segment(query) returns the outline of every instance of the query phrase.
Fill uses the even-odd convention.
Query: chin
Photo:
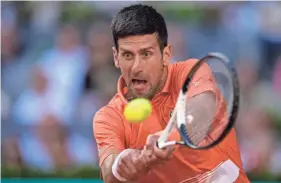
[[[141,91],[137,91],[133,89],[135,88],[131,88],[130,90],[133,97],[134,98],[141,98],[152,99],[154,95],[152,90],[147,88],[148,89]]]
[[[147,93],[143,93],[133,92],[134,99],[135,98],[145,98],[149,99],[149,96],[151,96]]]
[[[151,100],[152,99],[154,95],[150,93],[145,93],[137,96],[139,97],[137,98],[145,98]]]

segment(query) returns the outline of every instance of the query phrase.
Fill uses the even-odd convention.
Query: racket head
[[[224,109],[219,107],[216,111],[217,114],[224,113],[222,110],[226,110],[227,119],[221,119],[222,122],[224,120],[224,124],[219,126],[217,125],[221,132],[215,135],[213,135],[216,129],[208,129],[208,131],[200,132],[200,129],[194,130],[191,134],[190,129],[190,125],[187,125],[188,120],[186,116],[190,114],[185,114],[183,119],[183,113],[178,113],[177,118],[178,127],[177,128],[185,145],[189,146],[190,148],[197,149],[208,149],[218,144],[228,135],[235,123],[237,117],[239,106],[239,83],[235,67],[231,65],[229,59],[221,53],[210,53],[200,60],[193,66],[191,70],[188,74],[182,87],[182,93],[186,100],[194,78],[202,66],[207,64],[212,72],[212,74],[216,74],[215,73],[209,64],[210,60],[214,60],[216,62],[216,66],[218,70],[225,70],[217,76],[219,78],[214,77],[217,85],[219,85],[220,80],[227,80],[228,84],[228,89],[227,93],[232,96],[226,99],[224,95],[222,100],[227,100],[226,108]],[[220,119],[216,119],[216,114],[214,114],[213,124],[216,121],[220,121]],[[188,113],[188,110],[186,106],[181,106],[178,108],[184,109]],[[195,142],[197,138],[196,135],[202,139],[201,142]],[[212,126],[212,123],[208,123],[208,125]],[[196,124],[196,119],[194,119],[194,123]],[[203,134],[205,136],[203,139]],[[188,101],[185,102],[188,104]]]

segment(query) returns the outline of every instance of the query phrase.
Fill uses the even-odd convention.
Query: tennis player
[[[120,68],[122,74],[118,82],[118,92],[107,105],[100,109],[96,114],[93,121],[93,129],[99,152],[99,164],[101,171],[101,176],[105,183],[131,182],[150,183],[181,183],[185,182],[194,183],[208,182],[225,183],[231,182],[240,183],[245,183],[250,182],[242,168],[240,154],[234,129],[230,133],[221,143],[213,148],[206,150],[195,150],[185,147],[177,147],[171,146],[164,149],[157,149],[155,143],[161,132],[165,127],[169,119],[176,102],[178,94],[188,72],[197,60],[193,59],[173,64],[169,63],[172,56],[172,51],[171,47],[167,42],[168,35],[164,18],[154,8],[144,5],[138,4],[123,8],[115,17],[112,22],[112,32],[115,46],[113,49],[115,67]],[[123,116],[123,110],[128,101],[140,97],[144,97],[151,100],[153,107],[152,115],[142,123],[138,124],[133,124],[126,121]],[[203,72],[198,78],[199,84],[194,86],[192,92],[192,96],[205,91],[210,86],[207,81]]]

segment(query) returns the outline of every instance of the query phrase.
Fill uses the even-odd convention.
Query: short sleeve
[[[197,71],[192,80],[189,87],[188,96],[191,97],[199,94],[206,91],[212,91],[217,94],[217,90],[215,81],[211,71],[207,64],[203,64]],[[193,59],[182,62],[184,63],[181,68],[179,83],[179,88],[181,88],[187,76],[191,70],[192,68],[198,61],[197,59]]]
[[[109,155],[113,154],[117,154],[121,152],[125,149],[125,142],[124,127],[122,121],[122,119],[118,113],[114,110],[110,108],[105,107],[98,111],[95,116],[93,120],[93,129],[94,135],[97,145],[99,157],[99,166],[101,166],[103,162]]]

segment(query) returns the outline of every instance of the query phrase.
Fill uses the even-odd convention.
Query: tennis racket
[[[228,134],[234,125],[237,116],[239,104],[239,84],[235,68],[231,64],[226,56],[220,53],[209,53],[209,54],[197,62],[195,64],[187,75],[178,97],[174,110],[166,127],[161,134],[157,142],[157,146],[160,148],[164,148],[167,146],[177,144],[185,145],[194,149],[208,149],[220,143]],[[167,141],[169,134],[175,127],[180,134],[181,140],[177,141]]]

